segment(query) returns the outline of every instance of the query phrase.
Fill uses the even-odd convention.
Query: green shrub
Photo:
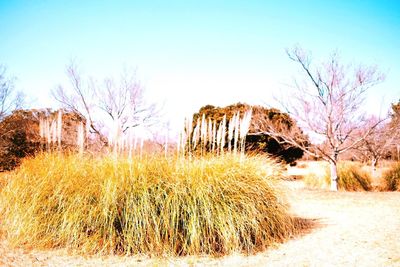
[[[400,191],[400,162],[399,162],[396,164],[389,170],[383,174],[383,177],[385,181],[386,185],[386,189],[392,191]]]
[[[125,158],[79,156],[75,155],[41,154],[35,158],[24,160],[20,168],[9,175],[7,183],[0,193],[1,230],[6,233],[10,243],[16,245],[27,245],[39,248],[65,247],[79,253],[120,254],[176,255],[199,254],[221,255],[233,252],[253,252],[263,249],[274,242],[284,240],[294,232],[294,220],[287,214],[287,208],[275,186],[276,180],[282,178],[279,166],[273,161],[260,157],[242,158],[231,155],[193,159],[167,158],[160,156],[137,157],[132,160]]]

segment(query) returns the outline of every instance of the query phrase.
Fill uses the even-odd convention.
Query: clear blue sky
[[[371,90],[367,103],[375,111],[382,100],[387,105],[400,99],[400,1],[348,1],[344,0],[328,1],[305,0],[259,1],[70,1],[0,1],[0,63],[7,66],[9,74],[17,77],[16,87],[34,100],[31,106],[40,107],[53,105],[49,92],[58,84],[66,84],[65,67],[73,58],[84,73],[100,77],[119,73],[125,67],[137,68],[137,74],[146,90],[147,97],[165,103],[165,111],[168,116],[176,120],[206,104],[225,105],[240,101],[255,104],[272,103],[272,95],[286,90],[297,70],[296,66],[286,57],[285,50],[297,44],[313,52],[315,60],[321,60],[336,49],[342,56],[343,61],[368,64],[376,64],[388,75],[385,83]]]

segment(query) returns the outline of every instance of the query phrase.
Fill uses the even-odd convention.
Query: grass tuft
[[[339,190],[352,191],[372,191],[371,180],[369,173],[363,170],[361,164],[350,162],[342,162],[338,167],[338,175],[339,177],[338,182],[338,186]],[[329,175],[326,179],[330,180]]]
[[[242,158],[232,155],[200,158],[189,160],[181,158],[165,158],[161,156],[145,156],[131,160],[124,158],[80,156],[76,155],[42,154],[34,158],[25,160],[19,169],[7,176],[6,184],[0,193],[1,228],[6,233],[10,243],[16,245],[27,245],[38,248],[48,248],[63,247],[79,253],[114,254],[183,255],[203,254],[222,255],[234,252],[256,252],[287,238],[294,232],[294,220],[288,215],[286,205],[275,185],[281,175],[279,167],[274,161],[258,157]]]
[[[329,180],[326,180],[326,177],[330,178],[329,177],[329,173],[324,175],[324,176],[319,175],[313,172],[306,173],[303,177],[304,184],[309,188],[320,189],[329,189],[329,184],[330,184]]]
[[[400,162],[399,162],[396,164],[383,174],[383,177],[386,184],[386,190],[393,191],[400,191]]]
[[[371,183],[371,178],[368,172],[364,171],[361,165],[357,163],[349,162],[339,162],[338,167],[338,186],[339,190],[348,191],[369,191],[373,189]],[[314,188],[319,188],[328,189],[330,185],[330,176],[329,165],[325,165],[325,173],[323,176],[319,176],[313,173],[308,174],[304,178],[304,183],[308,186]]]

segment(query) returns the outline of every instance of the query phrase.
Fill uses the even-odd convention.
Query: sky
[[[65,68],[73,60],[84,75],[90,75],[99,79],[113,75],[118,76],[124,68],[135,71],[149,101],[159,103],[167,120],[171,120],[172,127],[178,126],[185,116],[189,116],[205,105],[224,106],[239,102],[277,106],[273,97],[283,93],[289,95],[293,87],[293,79],[300,69],[286,55],[285,49],[298,45],[311,52],[316,62],[324,61],[333,51],[338,51],[344,63],[375,65],[387,76],[385,82],[369,90],[365,105],[368,110],[376,113],[389,108],[390,104],[400,99],[400,0],[352,1],[341,0],[221,1],[61,1],[8,1],[0,0],[0,64],[7,66],[7,74],[16,77],[15,88],[22,91],[28,96],[30,108],[57,107],[49,92],[58,85],[68,86]]]

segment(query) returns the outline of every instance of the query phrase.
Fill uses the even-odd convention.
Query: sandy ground
[[[292,194],[290,201],[293,212],[303,218],[317,219],[317,225],[310,233],[280,245],[278,249],[271,250],[256,256],[259,260],[260,266],[264,263],[271,266],[400,266],[400,192],[371,192],[367,193],[353,192],[340,192],[314,191],[298,188]]]
[[[276,248],[271,248],[264,252],[249,256],[243,255],[232,255],[220,258],[201,257],[159,258],[149,258],[145,256],[125,257],[110,256],[106,257],[93,257],[71,256],[64,250],[41,251],[22,249],[10,249],[5,240],[0,241],[0,266],[7,266],[205,266],[348,266],[400,266],[400,192],[370,192],[366,193],[354,192],[332,192],[321,190],[310,190],[303,187],[302,181],[288,181],[284,183],[288,190],[288,198],[294,215],[314,222],[314,226],[308,232],[294,238],[283,244],[277,244]]]

